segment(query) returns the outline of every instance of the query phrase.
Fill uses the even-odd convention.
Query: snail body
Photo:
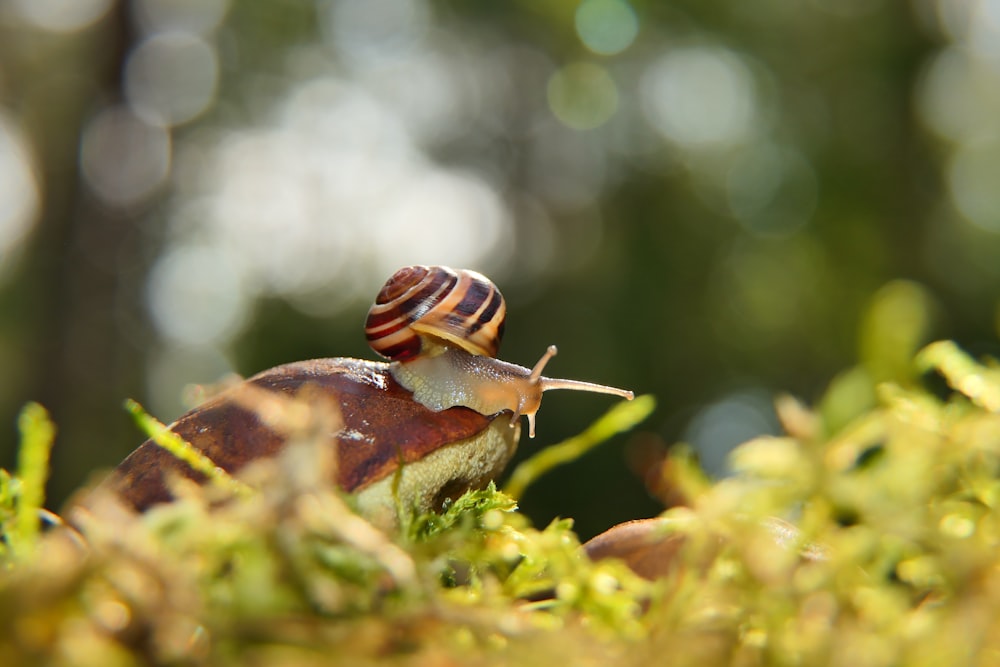
[[[495,359],[505,325],[506,307],[498,289],[481,274],[435,266],[413,266],[398,270],[384,285],[369,313],[365,331],[372,348],[390,362],[335,358],[292,363],[263,371],[182,416],[169,427],[227,472],[237,472],[251,462],[274,457],[303,434],[268,418],[268,397],[303,401],[312,412],[336,415],[336,427],[315,426],[310,437],[326,439],[333,451],[332,482],[355,494],[359,510],[382,525],[394,523],[397,506],[413,507],[420,511],[433,510],[471,488],[481,487],[500,473],[513,455],[520,436],[520,415],[529,417],[529,434],[534,437],[535,419],[543,391],[562,388],[613,394],[632,399],[629,391],[584,382],[546,378],[540,374],[557,349],[552,345],[532,369]],[[139,512],[171,498],[167,477],[176,473],[202,482],[202,476],[149,440],[124,459],[104,484]]]

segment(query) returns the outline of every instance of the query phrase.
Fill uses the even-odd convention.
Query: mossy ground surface
[[[322,474],[296,456],[253,469],[241,480],[256,491],[245,493],[223,486],[178,485],[179,500],[136,517],[102,498],[72,518],[76,527],[38,528],[52,426],[39,406],[29,406],[22,417],[22,459],[18,470],[0,475],[0,665],[260,665],[578,665],[988,665],[1000,659],[1000,368],[975,361],[947,342],[927,347],[917,359],[919,370],[946,380],[948,389],[932,393],[919,384],[877,384],[873,403],[846,413],[840,399],[857,375],[844,374],[814,412],[787,398],[777,404],[787,434],[747,442],[732,454],[733,475],[717,482],[706,480],[685,448],[677,446],[660,467],[660,485],[680,504],[664,511],[665,531],[684,536],[684,543],[661,580],[640,580],[620,561],[591,562],[583,554],[569,519],[531,527],[510,496],[492,488],[467,494],[439,515],[410,516],[398,532],[381,532],[352,511],[349,497],[319,483]],[[795,527],[776,536],[776,520]]]

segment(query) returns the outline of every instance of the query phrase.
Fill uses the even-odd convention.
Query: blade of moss
[[[562,442],[542,450],[516,467],[502,492],[516,499],[521,497],[526,489],[540,477],[556,467],[575,460],[593,448],[617,434],[630,429],[647,418],[656,407],[655,397],[645,394],[631,401],[623,401],[615,405],[583,432]]]
[[[141,430],[156,444],[166,450],[196,471],[203,474],[214,483],[230,490],[237,495],[247,495],[252,492],[251,488],[238,480],[213,462],[209,457],[172,431],[165,425],[147,413],[139,403],[132,399],[126,399],[125,407]]]
[[[45,485],[48,479],[50,455],[56,431],[47,411],[40,404],[32,402],[24,407],[18,417],[18,425],[21,442],[19,451],[17,472],[18,486],[13,534],[9,537],[14,551],[19,557],[28,554],[35,545],[40,528],[40,514],[45,498]]]

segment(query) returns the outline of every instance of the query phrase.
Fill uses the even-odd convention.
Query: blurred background
[[[480,270],[498,282],[510,307],[502,358],[530,366],[550,342],[560,346],[550,374],[605,382],[656,395],[660,408],[642,427],[546,478],[526,494],[521,507],[540,524],[557,515],[575,517],[582,536],[660,510],[640,479],[664,445],[691,442],[712,474],[725,474],[725,451],[751,436],[779,431],[771,402],[782,391],[816,404],[834,377],[841,403],[826,408],[844,418],[870,400],[875,381],[912,379],[906,362],[913,348],[932,338],[951,336],[975,354],[996,354],[1000,287],[1000,0],[755,0],[525,0],[500,3],[421,0],[0,0],[0,466],[15,464],[16,413],[28,399],[46,404],[60,427],[50,491],[52,507],[143,440],[120,406],[131,396],[167,422],[184,411],[184,387],[318,355],[373,357],[362,336],[363,315],[382,282],[400,265],[440,263]],[[545,397],[536,441],[522,441],[521,456],[576,433],[610,405],[609,398],[556,392]]]

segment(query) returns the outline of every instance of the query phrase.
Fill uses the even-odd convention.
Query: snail
[[[457,271],[444,267],[410,266],[397,271],[379,293],[368,315],[365,332],[370,345],[379,354],[396,362],[391,371],[394,378],[413,393],[415,400],[435,411],[463,405],[488,415],[510,410],[512,427],[525,414],[529,424],[529,437],[535,438],[535,415],[540,405],[542,393],[554,389],[567,389],[611,394],[632,400],[633,392],[588,382],[542,377],[541,372],[558,349],[551,344],[532,369],[495,359],[504,329],[506,310],[502,295],[487,277],[472,271]]]
[[[540,374],[557,349],[551,345],[531,370],[496,358],[507,314],[504,299],[494,284],[480,273],[440,266],[411,266],[398,270],[380,290],[366,320],[365,334],[373,350],[390,361],[380,362],[347,358],[318,359],[287,364],[261,372],[181,416],[169,428],[230,473],[252,462],[276,456],[297,436],[286,426],[275,422],[262,407],[268,398],[301,399],[313,413],[336,415],[338,428],[318,429],[334,450],[333,482],[354,495],[359,511],[380,525],[395,525],[398,506],[432,511],[471,488],[480,488],[502,471],[518,445],[521,415],[528,418],[530,437],[535,436],[535,418],[543,392],[558,388],[611,394],[631,399],[633,392],[588,382],[546,378]],[[102,485],[138,512],[173,498],[166,478],[173,473],[204,482],[203,476],[149,440],[124,459]]]

